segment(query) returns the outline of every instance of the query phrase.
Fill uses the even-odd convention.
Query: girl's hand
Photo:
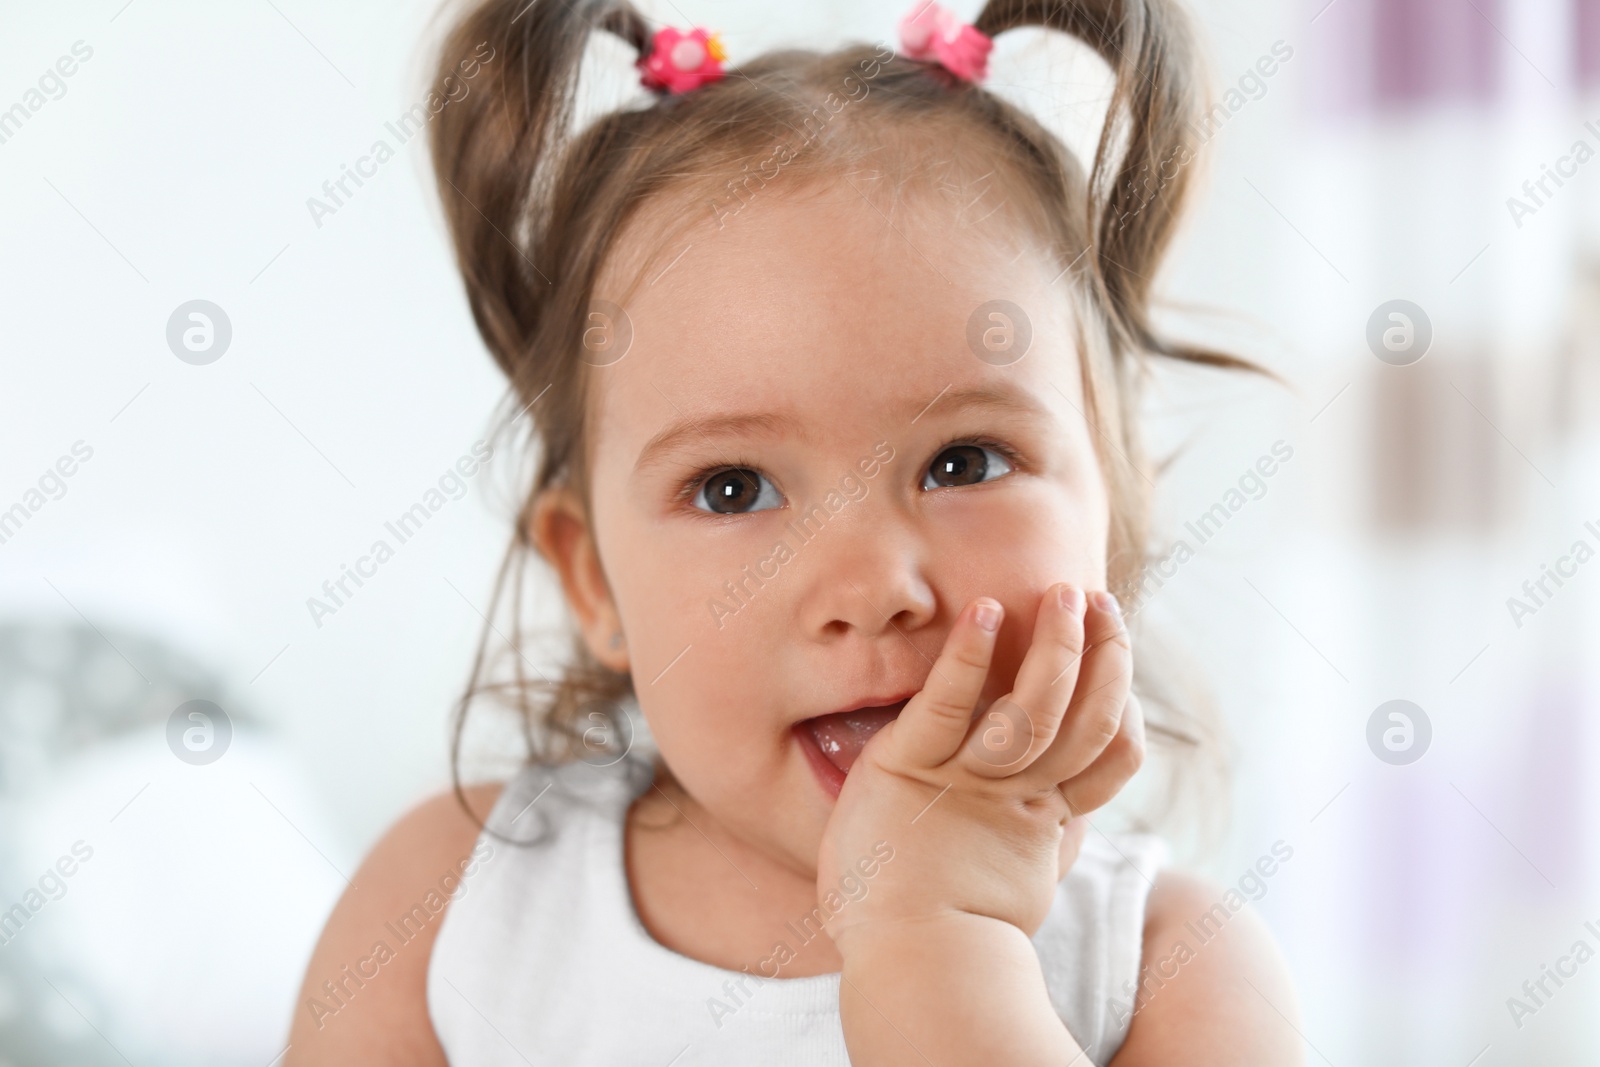
[[[847,958],[852,932],[865,927],[898,926],[974,915],[1003,920],[1032,937],[1049,911],[1057,884],[1076,855],[1086,827],[1080,816],[1112,798],[1140,766],[1143,756],[1143,717],[1130,692],[1132,648],[1114,598],[1101,592],[1089,595],[1062,582],[1046,592],[1015,687],[975,718],[1004,609],[989,597],[972,602],[959,616],[922,691],[868,742],[850,769],[824,833],[818,863],[819,902],[835,893],[827,929]],[[865,878],[865,894],[839,892]]]

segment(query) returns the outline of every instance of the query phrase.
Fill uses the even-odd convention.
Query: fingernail
[[[1096,607],[1107,613],[1120,618],[1121,614],[1120,604],[1116,597],[1108,591],[1096,591],[1094,595]]]
[[[1074,615],[1081,615],[1084,605],[1084,595],[1082,590],[1073,585],[1063,585],[1059,591],[1058,596],[1061,607]]]
[[[1001,615],[1001,608],[997,602],[990,600],[980,600],[977,604],[974,615],[976,623],[985,631],[992,632],[996,630],[999,624]]]

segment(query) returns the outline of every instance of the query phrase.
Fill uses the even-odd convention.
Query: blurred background
[[[447,479],[486,434],[503,386],[474,331],[445,239],[420,136],[398,143],[386,127],[426,94],[434,3],[126,0],[57,5],[0,1],[0,909],[0,1064],[269,1064],[282,1054],[299,979],[323,920],[365,851],[403,810],[449,783],[447,713],[465,681],[513,507],[514,457]],[[1293,850],[1252,901],[1281,941],[1298,985],[1308,1063],[1459,1066],[1600,1063],[1600,963],[1572,966],[1577,942],[1600,951],[1600,789],[1591,770],[1600,738],[1600,161],[1600,0],[1190,0],[1216,94],[1196,208],[1163,280],[1168,330],[1255,358],[1290,380],[1288,389],[1237,375],[1164,373],[1149,408],[1157,454],[1168,458],[1156,534],[1173,556],[1147,583],[1137,609],[1203,667],[1227,727],[1231,781],[1221,835],[1178,839],[1184,861],[1231,886],[1276,845]],[[777,45],[893,41],[900,3],[644,2],[654,22],[720,28],[733,61]],[[1104,70],[1070,43],[1020,31],[1000,39],[989,82],[1085,146],[1106,105]],[[444,504],[336,602],[325,591],[431,489]],[[307,206],[382,138],[398,149],[331,212]],[[472,775],[503,773],[516,755],[491,723],[472,740]],[[632,85],[623,52],[596,48],[594,84]],[[554,587],[540,578],[534,625],[559,622]]]

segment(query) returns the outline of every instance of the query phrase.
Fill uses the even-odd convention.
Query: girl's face
[[[1055,286],[1060,268],[1031,248],[1007,244],[1000,212],[973,226],[933,195],[878,208],[854,183],[833,184],[801,202],[763,194],[718,229],[710,218],[655,254],[627,304],[634,337],[624,358],[593,370],[591,449],[593,536],[642,710],[668,767],[694,800],[736,836],[795,871],[811,875],[839,781],[804,722],[817,716],[906,698],[922,688],[957,613],[979,594],[997,598],[1007,610],[983,706],[1007,692],[1027,648],[1041,596],[1056,581],[1104,589],[1108,499],[1086,410],[1067,300]],[[1026,308],[1032,340],[1021,359],[984,348],[982,334],[1007,325],[978,312],[995,299]],[[597,288],[597,298],[622,293],[620,265]],[[600,632],[590,631],[595,654],[616,663]]]

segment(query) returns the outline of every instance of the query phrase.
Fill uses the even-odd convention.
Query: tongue
[[[824,756],[841,771],[847,773],[871,737],[886,724],[896,718],[906,703],[901,702],[893,705],[867,708],[815,717],[808,723]]]

